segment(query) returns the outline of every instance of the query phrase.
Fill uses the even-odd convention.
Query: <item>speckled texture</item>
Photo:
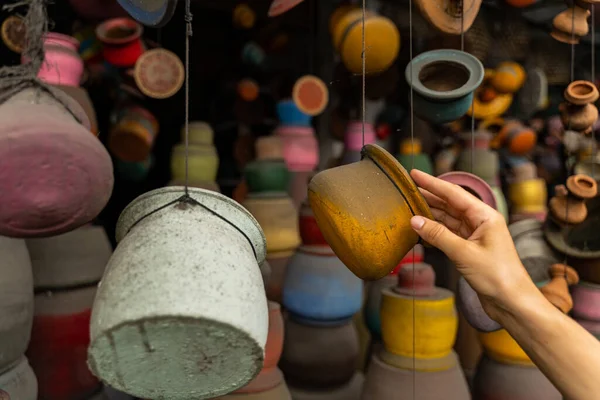
[[[3,260],[0,264],[0,374],[18,360],[26,350],[30,337],[33,319],[34,309],[33,279],[30,260],[24,240],[0,237],[0,256]]]
[[[38,393],[38,387],[36,378],[33,371],[29,365],[27,360],[25,357],[21,357],[20,361],[11,369],[0,374],[0,395],[3,391],[9,394],[9,400],[36,400]]]
[[[191,197],[228,220],[247,235],[248,239],[230,224],[217,217],[201,206],[179,203],[147,215],[184,194],[182,187],[169,187],[152,191],[137,198],[124,210],[117,224],[117,239],[120,243],[110,260],[95,300],[91,324],[91,341],[88,360],[92,371],[112,387],[141,398],[184,400],[207,399],[226,394],[245,385],[257,375],[262,366],[268,328],[268,310],[259,265],[265,258],[265,240],[257,221],[237,203],[215,192],[190,188]]]

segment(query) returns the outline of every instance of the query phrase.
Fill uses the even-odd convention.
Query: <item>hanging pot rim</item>
[[[216,192],[199,188],[189,187],[189,196],[193,199],[224,218],[223,213],[216,211],[214,206],[210,207],[210,203],[222,203],[229,213],[226,223],[230,223],[238,229],[245,228],[245,234],[254,252],[259,266],[266,260],[266,240],[263,232],[259,224],[252,214],[241,205],[228,197]],[[116,233],[116,239],[119,243],[137,223],[163,205],[172,202],[184,195],[184,188],[179,186],[172,186],[156,189],[142,194],[129,203],[121,213],[117,222]],[[248,221],[252,224],[234,224],[244,220]],[[174,204],[160,211],[172,210]],[[156,205],[158,199],[162,205]],[[251,232],[251,227],[256,228]]]
[[[470,54],[459,50],[449,49],[442,49],[422,53],[413,59],[406,68],[405,73],[406,80],[418,94],[426,98],[441,101],[445,101],[457,99],[471,94],[479,87],[483,80],[484,76],[484,68],[481,62],[474,56]],[[421,81],[419,77],[420,72],[427,66],[438,62],[445,62],[454,64],[458,64],[467,70],[469,74],[467,82],[457,89],[443,92],[430,89],[426,87]]]
[[[148,10],[143,8],[144,0],[117,0],[120,5],[126,10],[129,15],[137,21],[144,25],[151,27],[158,28],[162,27],[170,21],[174,14],[178,0],[161,0],[161,6],[156,10]]]
[[[497,202],[490,186],[481,178],[471,173],[460,171],[452,171],[439,176],[437,178],[471,190],[478,196],[480,200],[497,211]]]
[[[96,35],[101,42],[110,45],[123,45],[134,41],[140,38],[144,31],[143,26],[133,19],[126,17],[117,18],[109,19],[98,25],[95,31]],[[111,29],[117,27],[133,29],[132,34],[126,37],[120,38],[110,38],[107,34]]]

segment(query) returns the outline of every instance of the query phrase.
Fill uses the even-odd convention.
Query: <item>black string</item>
[[[185,7],[186,36],[185,45],[185,88],[185,188],[185,195],[189,197],[189,114],[190,92],[190,86],[189,82],[190,78],[190,39],[193,34],[193,30],[192,26],[193,16],[191,12],[191,7],[190,0],[186,0]]]

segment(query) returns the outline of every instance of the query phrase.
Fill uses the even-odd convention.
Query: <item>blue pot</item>
[[[413,102],[415,114],[421,118],[435,124],[440,124],[453,121],[465,115],[471,106],[475,90],[482,83],[484,75],[484,67],[476,57],[462,51],[449,49],[443,49],[426,52],[419,55],[410,62],[405,71],[406,80],[413,89]]]
[[[301,112],[296,105],[292,100],[285,100],[277,103],[277,112],[281,125],[296,126],[302,126],[307,127],[311,126],[311,121],[312,117]]]
[[[155,3],[147,0],[118,0],[119,4],[128,12],[131,17],[140,23],[147,26],[157,28],[166,25],[171,19],[174,13],[177,4],[177,0],[161,0],[158,9],[151,3]]]
[[[328,246],[301,246],[289,262],[283,286],[283,305],[290,312],[302,318],[317,321],[338,321],[350,318],[359,311],[362,305],[363,293],[363,282],[357,277],[342,263]]]

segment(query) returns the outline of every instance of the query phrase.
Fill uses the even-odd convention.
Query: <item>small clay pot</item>
[[[550,201],[550,210],[552,214],[559,222],[567,224],[577,224],[583,222],[587,217],[588,212],[585,202],[597,196],[597,184],[595,180],[586,175],[573,175],[568,178],[566,187],[561,185],[557,186],[557,193]]]
[[[565,99],[570,103],[575,105],[582,106],[587,104],[594,103],[598,100],[599,96],[598,90],[594,83],[587,81],[581,80],[571,82],[565,90],[564,95]]]
[[[562,103],[559,107],[562,122],[567,129],[585,133],[591,132],[591,128],[598,119],[598,110],[594,104],[588,104],[581,106],[574,105],[567,103]]]
[[[450,172],[437,177],[440,179],[459,186],[485,203],[494,209],[497,208],[496,200],[491,188],[484,180],[475,175],[465,172]]]
[[[573,307],[573,301],[569,292],[569,286],[576,285],[579,281],[579,277],[576,271],[572,268],[563,264],[554,264],[550,269],[550,271],[552,278],[551,282],[540,289],[546,298],[555,306],[564,313],[567,314]]]
[[[581,37],[586,36],[589,30],[589,26],[587,20],[590,15],[590,11],[575,5],[560,13],[553,19],[553,30],[550,35],[555,39],[561,42],[571,44],[575,44],[579,43]]]
[[[101,23],[96,29],[96,35],[103,45],[103,56],[105,61],[114,66],[120,68],[130,68],[134,66],[139,58],[145,50],[141,37],[143,33],[143,26],[129,18],[114,18]]]
[[[414,88],[413,100],[415,113],[421,118],[430,122],[439,124],[453,121],[463,116],[471,106],[475,89],[483,82],[484,68],[480,61],[475,57],[467,53],[457,50],[435,50],[423,53],[414,58],[407,67],[405,73],[407,82]]]
[[[78,52],[80,42],[71,36],[51,32],[44,35],[44,43],[45,57],[38,73],[38,78],[43,81],[49,84],[76,87],[80,86],[84,71],[84,64]],[[22,58],[22,63],[29,62],[29,60],[23,53]]]

